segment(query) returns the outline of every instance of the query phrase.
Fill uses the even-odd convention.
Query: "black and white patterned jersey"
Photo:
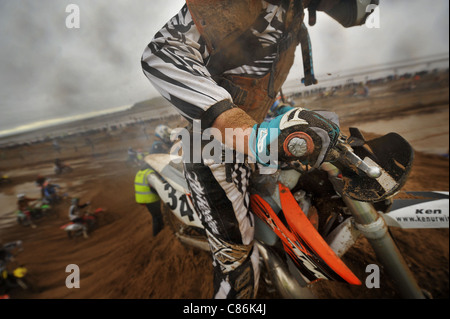
[[[232,107],[232,103],[218,103],[225,100],[232,102],[232,98],[228,92],[215,82],[208,67],[210,56],[205,43],[194,23],[188,8],[185,4],[180,12],[171,19],[154,37],[143,53],[141,62],[144,73],[159,93],[178,109],[181,115],[190,121],[197,120],[205,121],[211,124],[220,113]],[[282,37],[284,27],[283,20],[286,10],[286,1],[262,1],[263,10],[249,31],[252,41],[257,43],[260,49],[275,45]],[[244,65],[225,70],[224,74],[251,76],[263,76],[269,72],[275,59],[275,54],[270,54],[263,58],[248,62]],[[211,112],[212,107],[217,109]]]

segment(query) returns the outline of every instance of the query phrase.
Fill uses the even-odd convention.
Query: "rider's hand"
[[[294,108],[291,110],[275,118],[269,122],[264,122],[253,127],[252,133],[249,142],[249,147],[257,162],[263,165],[268,166],[279,165],[279,161],[286,161],[299,160],[304,164],[317,168],[323,163],[330,151],[335,145],[340,134],[339,126],[335,123],[318,113],[301,108]],[[273,145],[277,145],[276,149]]]

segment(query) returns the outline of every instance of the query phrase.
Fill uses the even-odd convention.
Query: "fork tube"
[[[370,243],[375,252],[377,258],[385,268],[391,278],[395,283],[403,297],[409,299],[421,299],[426,298],[418,285],[404,259],[389,233],[388,228],[384,220],[370,203],[353,200],[346,196],[342,196],[343,200],[351,211],[357,227]]]

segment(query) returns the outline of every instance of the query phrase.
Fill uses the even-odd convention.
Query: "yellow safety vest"
[[[137,203],[142,204],[153,203],[159,201],[160,199],[157,193],[153,192],[150,187],[147,180],[147,176],[150,174],[155,173],[153,169],[144,169],[146,170],[141,170],[136,174],[135,179],[135,198]]]

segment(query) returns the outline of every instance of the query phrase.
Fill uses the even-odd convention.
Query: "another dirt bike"
[[[98,208],[93,212],[89,211],[84,214],[82,218],[83,218],[83,222],[81,223],[70,222],[60,227],[62,230],[66,231],[67,235],[69,239],[80,236],[87,238],[90,233],[98,226],[98,214],[106,210],[102,208]]]
[[[334,161],[323,163],[320,169],[310,170],[297,162],[289,163],[272,175],[253,173],[251,185],[251,210],[255,215],[255,240],[260,252],[262,274],[284,298],[314,298],[307,286],[321,279],[341,281],[360,286],[361,282],[340,259],[361,235],[365,236],[372,246],[380,263],[395,282],[399,291],[404,298],[423,298],[428,297],[417,284],[405,261],[390,235],[388,225],[403,227],[402,218],[415,217],[416,206],[426,202],[444,218],[431,225],[418,225],[412,227],[448,227],[448,193],[415,193],[415,201],[403,202],[392,199],[403,187],[410,171],[414,155],[410,144],[395,132],[366,142],[359,129],[350,128],[350,137],[342,135],[333,151]],[[146,157],[146,161],[158,174],[151,174],[151,185],[158,193],[163,203],[162,211],[180,241],[188,245],[209,251],[209,247],[202,224],[192,202],[180,158],[167,154],[154,154]],[[398,213],[407,214],[399,217]]]
[[[33,285],[31,285],[28,279],[28,271],[26,267],[22,265],[18,265],[12,266],[16,263],[14,260],[14,256],[12,251],[17,250],[22,250],[22,241],[16,241],[5,244],[0,249],[0,295],[3,298],[9,298],[9,293],[16,288],[20,288],[24,290],[34,289]]]
[[[32,207],[29,211],[23,213],[19,211],[16,211],[17,219],[18,224],[24,226],[28,226],[32,223],[45,217],[51,218],[55,218],[55,219],[59,217],[58,211],[55,209],[45,200],[38,200]],[[28,219],[26,215],[29,215]]]
[[[2,294],[6,294],[13,289],[21,287],[21,289],[26,290],[30,288],[30,286],[26,279],[27,273],[28,272],[27,268],[23,266],[19,266],[11,271],[6,270],[8,269],[3,269],[0,274],[0,289]]]

